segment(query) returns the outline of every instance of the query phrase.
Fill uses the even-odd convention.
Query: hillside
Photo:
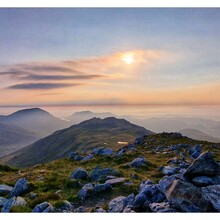
[[[23,198],[26,203],[18,203],[7,209],[11,212],[30,212],[34,210],[37,212],[145,212],[215,212],[220,211],[217,206],[218,200],[200,197],[202,192],[206,193],[206,190],[216,187],[216,185],[210,185],[210,180],[215,180],[218,185],[220,180],[214,176],[220,175],[220,170],[219,165],[215,162],[220,162],[220,144],[214,144],[206,142],[193,140],[175,133],[163,133],[143,137],[118,151],[113,156],[102,156],[98,155],[91,159],[86,161],[76,161],[67,158],[56,160],[47,164],[41,164],[33,167],[20,170],[14,170],[4,166],[0,166],[1,175],[0,182],[13,187],[19,178],[26,178],[19,181],[24,184],[28,183],[28,189],[18,194],[21,202]],[[193,183],[186,179],[186,174],[192,171],[192,166],[197,175]],[[209,153],[201,153],[209,151],[214,153],[215,163]],[[198,175],[202,175],[204,182],[199,182]],[[197,160],[191,156],[197,151]],[[8,206],[4,205],[4,199],[2,203],[5,211]],[[209,173],[215,168],[216,173]],[[200,169],[205,165],[207,169]],[[217,189],[216,193],[220,193]]]
[[[4,124],[5,123],[0,123],[0,157],[1,157],[8,154],[20,149],[20,148],[24,146],[32,143],[38,139],[40,138],[35,134],[35,133],[17,126]]]
[[[123,146],[128,142],[132,142],[136,138],[143,135],[152,134],[152,132],[145,129],[139,126],[133,124],[123,119],[117,119],[113,117],[103,119],[95,118],[85,121],[81,123],[59,131],[57,131],[51,135],[36,142],[24,148],[1,159],[5,163],[12,166],[22,167],[26,167],[41,163],[45,163],[53,160],[65,157],[72,151],[81,152],[89,152],[92,148],[98,147],[105,146],[116,150]]]
[[[215,143],[220,143],[220,139],[215,137],[213,137],[205,133],[195,129],[183,129],[178,132],[181,133],[183,135],[196,140],[200,140],[207,141]]]
[[[36,135],[40,137],[44,137],[50,134],[59,129],[61,129],[66,127],[70,124],[65,121],[55,117],[49,113],[39,108],[33,108],[29,109],[26,109],[20,110],[16,112],[6,116],[1,116],[0,118],[0,122],[10,125],[15,126],[17,126],[35,133]]]

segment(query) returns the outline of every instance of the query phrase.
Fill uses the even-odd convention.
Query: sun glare
[[[124,56],[123,54],[122,60],[127,64],[132,64],[134,61],[134,56],[131,54],[125,54]]]

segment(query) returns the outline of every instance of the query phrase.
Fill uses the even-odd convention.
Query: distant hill
[[[44,137],[50,134],[59,129],[65,128],[70,124],[63,120],[62,120],[39,108],[30,108],[32,109],[28,109],[20,110],[14,113],[7,116],[0,116],[0,122],[2,122],[9,125],[17,126],[35,133],[35,135],[36,135],[40,137]]]
[[[76,125],[70,127],[56,132],[51,135],[36,142],[2,159],[3,162],[9,165],[20,167],[26,167],[41,163],[45,163],[50,161],[68,156],[71,151],[82,152],[88,152],[94,148],[97,147],[105,146],[116,150],[122,147],[123,145],[117,142],[132,142],[136,138],[140,136],[145,135],[152,134],[152,132],[142,127],[133,124],[123,119],[117,119],[113,117],[103,119],[97,118],[93,118]]]
[[[20,149],[20,148],[24,146],[32,143],[38,139],[40,138],[34,133],[30,131],[17,126],[4,124],[5,123],[0,123],[0,157],[1,157],[8,154]]]
[[[180,133],[185,136],[186,136],[195,140],[199,140],[212,142],[215,143],[220,143],[220,139],[215,137],[213,137],[205,133],[198,130],[192,129],[184,129],[178,132]]]
[[[88,120],[94,118],[94,117],[103,119],[109,117],[117,117],[117,118],[119,117],[109,112],[97,113],[96,113],[89,111],[82,111],[80,112],[75,112],[74,114],[67,118],[72,124],[77,124],[86,120]]]

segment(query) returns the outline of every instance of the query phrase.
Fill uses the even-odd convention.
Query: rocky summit
[[[1,174],[0,179],[0,208],[1,212],[72,212],[126,213],[143,212],[173,213],[180,212],[220,212],[220,144],[215,144],[203,141],[198,141],[184,137],[178,133],[162,133],[160,134],[153,134],[140,137],[117,150],[110,149],[110,146],[96,148],[88,153],[83,153],[71,151],[66,158],[58,159],[48,163],[39,164],[32,167],[20,170],[1,165],[0,170]]]

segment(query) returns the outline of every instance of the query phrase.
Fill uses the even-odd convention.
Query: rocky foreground
[[[218,145],[213,146],[205,142],[201,144],[194,144],[193,140],[186,139],[177,133],[168,134],[164,133],[159,136],[143,137],[116,152],[106,148],[97,148],[87,155],[82,155],[72,152],[67,160],[60,161],[60,166],[63,162],[63,172],[66,172],[64,168],[65,163],[73,164],[75,170],[69,171],[64,183],[60,179],[59,173],[53,178],[53,182],[48,182],[45,175],[50,175],[48,166],[52,169],[56,169],[54,164],[47,165],[47,169],[41,165],[36,166],[30,170],[8,171],[2,172],[5,182],[0,185],[0,204],[1,212],[128,212],[205,212],[220,212],[220,166],[218,161],[213,158],[219,155],[220,149]],[[20,177],[14,185],[5,183],[16,179],[19,175]],[[74,194],[69,200],[65,199],[67,194]],[[34,173],[43,173],[44,175],[36,177]],[[159,140],[165,145],[156,144]],[[51,173],[55,176],[55,170]],[[169,144],[173,141],[176,144]],[[42,197],[49,194],[50,192],[50,196]]]

